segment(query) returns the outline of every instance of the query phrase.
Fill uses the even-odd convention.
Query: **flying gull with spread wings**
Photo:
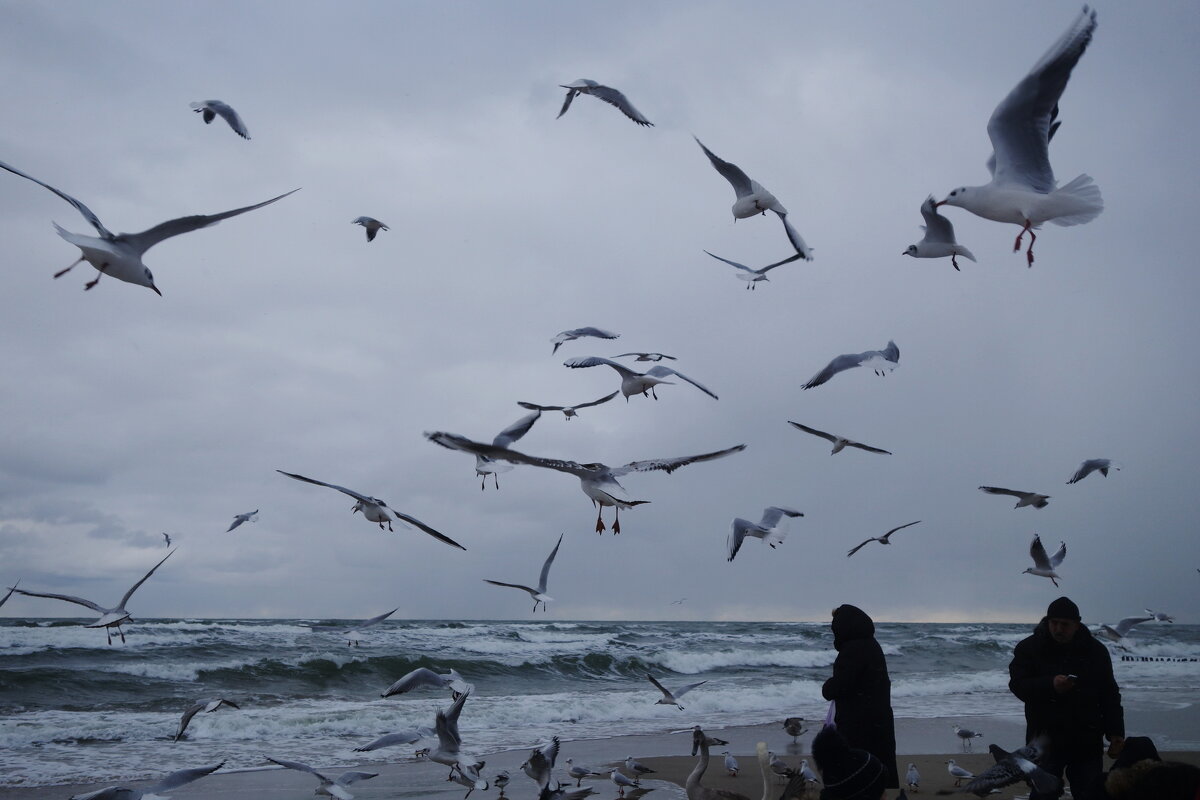
[[[803,512],[785,507],[770,506],[764,510],[761,520],[757,523],[741,518],[735,518],[731,523],[730,531],[727,538],[727,561],[733,561],[747,537],[760,538],[773,549],[785,540],[788,530],[788,518],[803,517]]]
[[[798,429],[818,437],[825,439],[833,444],[831,455],[839,453],[846,447],[851,447],[874,453],[892,455],[890,451],[863,444],[838,435],[832,434],[789,420],[788,423]]]
[[[890,341],[883,350],[870,350],[859,353],[843,354],[836,357],[810,379],[802,388],[806,390],[824,384],[837,374],[846,370],[862,366],[870,367],[877,375],[884,375],[898,367],[899,351],[894,341]]]
[[[890,545],[890,536],[898,531],[913,525],[919,524],[920,520],[918,520],[892,529],[881,536],[877,537],[871,537],[849,550],[847,557],[852,556],[868,543],[873,542],[878,542],[884,545]]]
[[[239,115],[232,107],[220,100],[208,100],[189,103],[195,113],[201,114],[206,125],[212,123],[217,115],[225,120],[233,131],[246,140],[251,139],[247,127]]]
[[[980,486],[979,489],[984,492],[995,495],[1006,495],[1018,498],[1018,501],[1013,509],[1030,506],[1040,509],[1045,507],[1048,503],[1050,496],[1036,493],[990,486]]]
[[[960,255],[974,262],[975,258],[968,249],[957,243],[952,223],[937,212],[937,206],[931,194],[922,205],[920,210],[926,224],[922,228],[925,232],[923,239],[918,243],[909,246],[902,254],[917,258],[937,258],[950,256],[955,270],[960,270],[956,259]]]
[[[673,384],[667,378],[676,377],[686,381],[714,399],[719,399],[717,395],[700,383],[669,367],[662,365],[657,365],[642,373],[637,372],[624,365],[606,358],[595,356],[570,358],[563,364],[570,368],[587,368],[603,365],[611,366],[621,377],[620,390],[628,402],[630,396],[636,394],[646,396],[647,390],[657,401],[657,397],[654,387],[660,384]]]
[[[653,123],[637,110],[624,94],[616,89],[602,85],[593,80],[587,79],[579,79],[567,84],[559,86],[568,90],[557,118],[561,118],[568,110],[576,96],[583,94],[595,97],[617,108],[629,119],[642,126],[653,126]]]
[[[488,583],[493,585],[519,589],[528,593],[534,600],[533,612],[536,612],[539,602],[546,611],[547,602],[554,599],[546,594],[549,572],[561,544],[563,536],[561,533],[555,547],[543,563],[540,574],[539,583],[535,589],[524,585],[509,583],[488,579],[483,579]]]
[[[1052,583],[1057,587],[1057,579],[1061,577],[1055,571],[1065,558],[1066,552],[1065,542],[1060,543],[1060,547],[1052,556],[1048,555],[1040,539],[1040,535],[1035,534],[1030,546],[1030,555],[1034,562],[1034,567],[1027,568],[1022,572],[1051,579]]]
[[[588,337],[606,339],[613,339],[621,337],[619,333],[615,333],[594,327],[588,326],[584,327],[562,331],[551,339],[553,346],[552,354],[556,353],[559,348],[563,343],[581,338]]]
[[[609,401],[616,397],[621,391],[617,390],[609,394],[596,400],[570,406],[544,405],[540,405],[524,401],[518,401],[518,405],[524,408],[537,411],[562,411],[567,422],[576,416],[579,409],[595,406]]]

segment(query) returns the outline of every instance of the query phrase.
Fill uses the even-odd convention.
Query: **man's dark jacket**
[[[1120,692],[1114,677],[1111,658],[1106,647],[1081,624],[1070,643],[1060,644],[1050,636],[1048,618],[1043,618],[1031,635],[1017,644],[1009,668],[1011,693],[1024,702],[1027,723],[1026,740],[1031,741],[1038,736],[1048,736],[1048,749],[1051,754],[1065,761],[1099,757],[1104,747],[1103,738],[1123,737],[1125,732]],[[1065,693],[1056,693],[1052,683],[1056,675],[1077,675],[1075,689]]]
[[[899,787],[893,714],[890,697],[890,679],[882,649],[874,637],[875,630],[872,619],[860,609],[851,605],[842,605],[835,611],[831,626],[834,636],[834,645],[838,653],[833,666],[833,674],[822,686],[824,699],[836,701],[835,721],[838,731],[851,747],[868,751],[882,762],[887,772],[886,788]]]

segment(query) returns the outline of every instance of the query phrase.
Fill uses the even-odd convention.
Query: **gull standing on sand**
[[[620,392],[618,390],[596,400],[571,406],[539,405],[533,403],[522,401],[518,401],[518,405],[524,408],[537,411],[562,411],[566,421],[570,421],[573,417],[577,416],[577,410],[583,408],[595,406],[609,401],[616,397]]]
[[[773,263],[758,269],[754,269],[743,264],[716,255],[704,249],[704,252],[714,258],[740,270],[734,277],[747,282],[746,290],[755,290],[757,282],[769,281],[766,273],[777,267],[797,260],[801,257],[798,253],[788,258]]]
[[[1030,549],[1030,555],[1036,566],[1023,570],[1023,572],[1051,579],[1052,583],[1057,587],[1057,579],[1061,577],[1055,571],[1065,558],[1066,552],[1065,542],[1060,542],[1060,547],[1053,556],[1048,556],[1039,535],[1035,534]]]
[[[572,758],[568,758],[565,762],[568,766],[568,774],[573,778],[577,780],[577,787],[581,786],[581,782],[584,777],[603,777],[604,773],[582,765],[575,765]]]
[[[712,165],[733,187],[736,197],[732,210],[735,221],[765,213],[769,210],[777,214],[785,229],[785,233],[798,255],[808,261],[813,260],[811,250],[790,223],[787,217],[788,212],[776,198],[760,184],[750,178],[737,166],[718,157],[705,146],[697,137],[693,137],[702,149]]]
[[[684,707],[679,703],[679,699],[687,693],[700,686],[708,682],[707,680],[685,685],[672,691],[663,686],[660,682],[651,675],[647,673],[646,678],[664,695],[655,704],[674,705],[680,710],[684,710]],[[626,763],[632,771],[634,768]]]
[[[536,410],[532,413],[524,416],[511,424],[494,437],[492,441],[493,446],[506,448],[523,437],[533,426],[540,417],[542,411]],[[513,470],[513,465],[505,463],[501,463],[481,455],[476,455],[476,464],[475,468],[476,476],[482,477],[481,490],[485,489],[487,475],[492,474],[496,490],[498,490],[498,473]]]
[[[128,788],[121,786],[112,786],[86,793],[71,796],[70,800],[140,800],[144,797],[148,800],[170,800],[163,793],[192,782],[212,773],[223,767],[225,760],[216,764],[204,767],[178,770],[171,773],[157,783],[142,790]]]
[[[154,245],[169,238],[213,225],[221,221],[271,204],[299,190],[297,189],[253,205],[211,215],[195,215],[173,219],[141,232],[115,234],[108,230],[94,213],[79,200],[1,161],[0,167],[40,185],[62,198],[78,210],[100,235],[96,237],[72,233],[55,224],[55,229],[62,238],[81,249],[81,256],[67,267],[54,274],[54,278],[61,277],[82,261],[87,261],[102,275],[106,274],[120,280],[149,288],[161,296],[150,271],[142,261],[142,256]],[[99,276],[85,284],[85,290],[93,288],[100,280]]]
[[[319,785],[314,794],[337,797],[341,800],[351,800],[354,796],[345,787],[359,781],[377,777],[379,773],[374,773],[355,771],[347,771],[332,779],[306,764],[299,762],[273,758],[263,755],[267,760],[285,768],[308,773],[317,778]]]
[[[955,734],[960,740],[963,752],[971,751],[971,740],[974,738],[979,738],[983,737],[983,733],[960,727],[956,724],[952,726]]]
[[[184,733],[194,716],[201,711],[211,713],[225,706],[235,709],[241,709],[238,705],[232,701],[222,698],[217,698],[212,700],[195,703],[187,708],[180,719],[177,732],[174,737],[175,743],[184,737]]]
[[[1155,620],[1155,616],[1151,615],[1145,616],[1135,616],[1123,618],[1114,626],[1110,626],[1106,624],[1102,624],[1098,633],[1108,639],[1120,644],[1126,639],[1129,633],[1134,626],[1142,623]]]
[[[1112,463],[1111,459],[1102,458],[1100,459],[1089,459],[1084,461],[1073,475],[1067,482],[1069,484],[1077,483],[1085,478],[1093,472],[1098,471],[1102,476],[1107,477],[1110,469],[1119,471],[1121,469]]]
[[[803,517],[803,512],[785,507],[766,507],[758,524],[742,518],[735,518],[731,523],[731,527],[727,539],[727,561],[732,562],[740,549],[746,537],[760,538],[767,545],[773,549],[784,541],[788,532],[788,518]]]
[[[417,688],[427,687],[442,688],[450,688],[452,699],[457,700],[459,696],[470,691],[472,685],[466,682],[458,672],[452,668],[445,674],[439,674],[428,668],[420,667],[411,671],[393,683],[380,695],[384,698],[399,694],[403,694]]]
[[[855,546],[847,553],[847,557],[852,556],[868,543],[873,542],[878,542],[884,545],[890,545],[890,536],[896,532],[903,529],[920,523],[922,521],[918,520],[892,529],[881,536],[877,537],[872,537]]]
[[[342,632],[342,637],[347,638],[348,642],[348,646],[359,646],[359,635],[363,630],[377,625],[383,622],[398,610],[398,607],[392,610],[360,622],[353,627]]]
[[[233,131],[246,140],[251,139],[248,129],[236,111],[229,105],[219,100],[209,100],[189,103],[194,112],[202,114],[205,124],[211,124],[218,115],[226,121]]]
[[[979,490],[994,495],[1007,495],[1018,498],[1018,501],[1013,509],[1029,506],[1039,509],[1044,508],[1048,503],[1050,496],[1037,493],[989,486],[978,486]]]
[[[959,254],[975,263],[975,258],[968,249],[960,245],[956,241],[952,223],[937,212],[937,206],[931,194],[922,205],[920,210],[926,224],[922,228],[925,232],[923,239],[918,243],[909,246],[902,254],[917,258],[938,258],[948,256],[952,257],[952,265],[956,271],[960,270],[956,260]]]
[[[585,94],[593,96],[617,108],[629,119],[642,126],[654,126],[649,120],[636,109],[623,93],[613,88],[602,85],[593,80],[587,79],[578,79],[570,83],[559,86],[568,90],[557,118],[561,118],[570,107],[575,97],[580,94]]]
[[[84,606],[102,614],[96,621],[84,626],[88,628],[105,628],[108,639],[108,644],[112,644],[111,629],[115,627],[124,644],[125,636],[121,624],[132,617],[125,607],[134,593],[176,550],[172,550],[126,592],[114,608],[106,608],[83,598],[61,594],[32,592],[11,587],[12,591],[22,595],[62,600]]]
[[[906,782],[907,788],[915,792],[919,790],[920,778],[920,774],[916,767],[915,763],[910,762],[907,767]]]
[[[572,461],[542,458],[473,441],[457,435],[441,431],[425,433],[426,439],[447,448],[554,470],[574,475],[580,480],[581,490],[598,508],[595,531],[602,532],[605,528],[601,515],[604,507],[613,507],[615,511],[612,531],[620,534],[619,510],[650,502],[631,499],[616,479],[632,472],[663,471],[670,474],[683,466],[716,459],[744,450],[746,445],[742,444],[722,450],[691,456],[630,462],[621,467],[611,467],[598,462],[582,464]]]
[[[505,797],[505,789],[510,781],[510,773],[506,770],[502,770],[495,775],[492,781],[492,785],[499,789],[501,798]]]
[[[392,521],[396,521],[408,527],[407,523],[449,545],[465,550],[467,549],[463,546],[411,516],[392,509],[382,500],[361,494],[351,489],[276,469],[279,473],[296,480],[334,489],[354,498],[357,502],[352,508],[352,513],[361,511],[367,520],[378,525],[382,531],[386,523],[387,531],[392,531]]]
[[[949,759],[946,763],[948,768],[948,772],[951,777],[955,779],[955,787],[959,786],[964,779],[973,779],[976,775],[956,764],[954,759]]]
[[[788,717],[783,722],[783,727],[786,733],[793,738],[793,744],[797,743],[798,736],[806,731],[803,718],[799,717]]]
[[[562,331],[555,336],[551,341],[554,346],[551,354],[556,353],[559,348],[563,343],[585,337],[608,339],[620,338],[620,334],[611,332],[594,327],[588,326],[575,329]]]
[[[1034,229],[1048,220],[1063,227],[1091,222],[1103,209],[1102,195],[1090,176],[1082,174],[1064,186],[1058,187],[1049,161],[1048,146],[1055,124],[1059,102],[1072,71],[1089,44],[1096,28],[1096,13],[1085,5],[1082,11],[1027,75],[996,107],[986,127],[994,152],[988,164],[993,179],[987,185],[954,189],[941,203],[960,207],[987,219],[1023,226],[1014,243],[1014,252],[1019,251],[1025,232],[1030,234],[1026,265],[1033,266]]]
[[[827,440],[833,444],[831,455],[839,453],[846,447],[851,447],[874,453],[892,455],[890,451],[885,450],[867,445],[836,435],[824,432],[814,428],[789,420],[788,423],[798,429]]]
[[[226,532],[230,532],[246,522],[257,522],[258,509],[254,510],[255,511],[245,513],[237,514]]]
[[[868,366],[878,375],[884,375],[898,367],[899,351],[894,341],[889,341],[884,350],[871,350],[853,354],[845,354],[837,356],[807,382],[802,388],[806,390],[823,384],[842,371],[861,366]]]
[[[365,228],[366,237],[368,242],[373,241],[379,230],[389,231],[390,229],[387,225],[378,220],[368,216],[359,216],[351,223],[360,225]]]
[[[649,768],[637,761],[631,756],[628,756],[624,761],[624,767],[628,770],[637,778],[643,775],[648,774],[655,773],[656,770]]]
[[[670,376],[677,377],[691,384],[716,400],[718,396],[700,383],[673,369],[662,365],[655,366],[643,373],[639,373],[619,363],[606,358],[595,356],[570,358],[563,364],[570,368],[588,368],[601,365],[611,366],[622,377],[620,390],[627,400],[632,394],[641,394],[645,397],[648,390],[656,401],[658,399],[653,387],[659,384],[670,384],[674,382],[664,379]]]
[[[619,791],[619,797],[623,797],[626,788],[635,788],[640,786],[640,780],[636,777],[632,779],[620,772],[618,768],[612,768],[609,773],[610,779]]]
[[[563,534],[561,534],[555,547],[543,563],[537,588],[533,588],[523,585],[502,582],[489,579],[484,579],[487,583],[499,586],[519,589],[528,593],[534,600],[533,610],[535,613],[539,603],[543,606],[543,611],[547,610],[547,602],[554,599],[546,594],[549,571],[561,544]]]
[[[737,759],[727,750],[722,753],[724,757],[724,767],[728,776],[733,777],[737,777],[739,770],[739,765]]]

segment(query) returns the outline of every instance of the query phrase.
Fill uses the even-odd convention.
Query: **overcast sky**
[[[303,187],[280,203],[155,246],[145,257],[164,296],[108,277],[84,293],[91,266],[50,279],[79,254],[51,226],[93,234],[76,210],[34,183],[0,172],[0,397],[0,580],[112,603],[165,553],[164,530],[179,549],[129,604],[134,617],[368,617],[397,606],[406,618],[529,618],[530,599],[482,579],[530,583],[561,533],[546,618],[825,620],[834,605],[855,602],[879,620],[1036,620],[1060,592],[1077,600],[1088,623],[1110,622],[1150,607],[1194,623],[1200,616],[1198,300],[1195,249],[1200,7],[1191,2],[1100,5],[1098,31],[1067,86],[1050,157],[1060,184],[1086,171],[1102,189],[1106,211],[1086,226],[1043,228],[1032,270],[1011,247],[1017,228],[943,208],[979,262],[907,259],[926,195],[986,181],[987,117],[1078,13],[1079,3],[685,3],[0,3],[0,159],[81,199],[114,231],[139,231],[175,216],[229,210]],[[622,534],[595,534],[593,507],[570,475],[520,466],[481,492],[471,457],[432,445],[421,433],[439,429],[486,441],[525,412],[516,401],[570,405],[617,389],[613,369],[566,370],[565,357],[656,350],[721,397],[717,402],[684,383],[582,411],[574,421],[548,412],[516,448],[535,455],[614,464],[748,445],[725,460],[621,479],[631,496],[652,502],[621,514]],[[817,258],[780,267],[753,292],[703,249],[758,267],[791,252],[775,215],[733,222],[731,187],[710,165],[691,135],[774,192]],[[463,553],[412,529],[385,533],[350,512],[351,498],[280,476],[281,468],[378,496],[467,546]],[[749,540],[732,564],[723,555],[732,517],[758,518],[768,504],[804,510],[776,551]],[[894,339],[901,366],[886,378],[853,369],[808,392],[800,387],[835,355],[883,347]],[[644,129],[590,96],[556,120],[566,83],[583,76],[620,89],[656,126]],[[1051,548],[1068,542],[1060,589],[1023,571],[1034,532]],[[207,127],[187,104],[217,97],[240,111],[253,140],[239,139],[220,119]],[[787,426],[790,419],[893,451],[892,456],[843,451]],[[85,610],[56,601],[14,596],[0,615],[77,616]],[[1051,494],[1041,511],[977,491],[982,483]],[[583,338],[550,353],[555,333],[586,324],[622,333],[615,343]],[[1122,470],[1064,485],[1084,458],[1112,457]],[[850,546],[914,519],[922,523],[846,559]],[[353,218],[370,214],[392,227],[369,245]],[[235,513],[258,509],[259,522],[225,533]]]

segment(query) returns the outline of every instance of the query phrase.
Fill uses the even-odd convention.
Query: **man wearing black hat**
[[[1120,692],[1115,680],[1109,651],[1082,624],[1078,606],[1065,596],[1051,603],[1032,635],[1017,644],[1009,667],[1011,692],[1025,703],[1026,741],[1043,738],[1047,751],[1039,765],[1060,778],[1065,774],[1075,800],[1089,800],[1102,796],[1104,739],[1109,740],[1108,755],[1117,758],[1124,744],[1124,723]],[[1055,795],[1031,792],[1029,800],[1055,800],[1063,794],[1061,787]]]

